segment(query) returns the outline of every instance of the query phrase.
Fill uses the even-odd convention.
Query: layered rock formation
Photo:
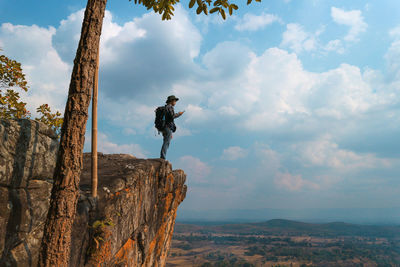
[[[0,254],[0,266],[32,266],[37,260],[37,252],[39,248],[42,236],[42,232],[47,213],[52,185],[51,179],[53,174],[58,146],[56,135],[45,124],[29,120],[0,120]]]
[[[99,154],[99,198],[97,202],[97,210],[91,222],[91,234],[89,238],[87,264],[100,266],[165,266],[167,256],[172,236],[178,206],[185,198],[187,188],[185,184],[186,176],[182,170],[172,170],[170,162],[160,159],[137,159],[132,156],[123,154],[105,155]],[[86,228],[80,220],[73,229],[76,233],[73,237],[74,247],[78,251],[71,251],[71,263],[76,263],[72,266],[83,265],[82,259],[73,258],[80,253],[78,247],[81,242],[80,234]],[[89,188],[89,180],[90,160],[89,155],[85,155],[81,187],[84,190]],[[82,214],[85,201],[89,203],[89,199],[85,199],[80,206],[80,218],[88,218]]]
[[[164,266],[170,245],[178,206],[186,196],[185,173],[181,170],[173,170],[170,162],[159,159],[138,159],[130,155],[122,154],[104,155],[99,153],[99,196],[97,200],[90,198],[90,158],[88,154],[84,154],[84,166],[81,179],[81,195],[73,230],[70,262],[70,266]],[[49,203],[51,184],[51,175],[54,169],[57,144],[54,134],[43,124],[27,120],[0,121],[0,237],[0,266],[36,266],[38,250]]]

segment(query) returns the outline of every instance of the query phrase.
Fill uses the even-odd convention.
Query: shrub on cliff
[[[4,55],[0,55],[0,119],[10,119],[31,118],[31,113],[26,108],[26,103],[20,100],[20,96],[16,89],[20,89],[26,92],[28,91],[28,86],[20,63],[14,60],[10,59]],[[36,112],[41,116],[34,120],[40,121],[51,127],[59,137],[63,119],[60,112],[53,113],[48,104],[43,104],[36,109]]]

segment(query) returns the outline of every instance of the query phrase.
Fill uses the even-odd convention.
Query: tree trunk
[[[39,266],[68,266],[68,262],[70,254],[71,232],[76,210],[77,203],[79,196],[79,184],[82,165],[83,148],[84,144],[86,125],[88,118],[88,110],[91,98],[91,92],[93,85],[96,66],[96,61],[105,9],[107,0],[88,0],[82,25],[81,36],[76,55],[69,88],[68,98],[65,109],[60,144],[54,176],[54,183],[52,191],[50,206],[43,236],[39,258]]]

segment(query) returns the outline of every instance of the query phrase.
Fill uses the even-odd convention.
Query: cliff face
[[[99,152],[99,197],[94,201],[90,196],[90,154],[85,154],[80,186],[81,194],[72,234],[70,266],[165,266],[173,231],[178,206],[186,196],[185,173],[181,170],[173,170],[170,162],[159,159],[138,159],[130,155],[122,154],[104,155]],[[0,240],[1,266],[36,266],[38,251],[48,207],[51,187],[51,176],[54,170],[57,142],[55,138],[45,125],[28,120],[0,121]]]
[[[48,127],[41,123],[28,120],[0,120],[0,256],[0,266],[29,266],[37,261],[37,252],[41,243],[43,225],[46,218],[52,185],[51,178],[53,174],[55,159],[58,147],[58,143],[55,135]]]
[[[91,227],[91,234],[88,247],[88,261],[89,265],[116,266],[165,266],[167,256],[172,236],[178,206],[186,196],[185,173],[181,170],[172,171],[171,164],[164,160],[158,159],[137,159],[129,155],[105,155],[99,154],[99,199],[97,203],[97,211],[90,223]],[[90,158],[87,153],[84,158],[85,169],[82,175],[81,189],[89,188],[90,168],[85,167],[90,165]],[[79,227],[74,228],[79,232],[73,236],[73,240],[80,242]]]

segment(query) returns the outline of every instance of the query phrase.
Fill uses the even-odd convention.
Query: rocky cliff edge
[[[73,229],[70,262],[70,266],[165,266],[173,232],[178,205],[185,199],[187,188],[185,184],[186,176],[182,170],[173,170],[170,162],[160,159],[139,159],[127,154],[98,154],[99,195],[97,199],[90,198],[90,155],[85,153],[80,185],[81,193]],[[37,266],[38,253],[48,208],[58,143],[55,134],[44,124],[29,120],[0,120],[0,266]]]

